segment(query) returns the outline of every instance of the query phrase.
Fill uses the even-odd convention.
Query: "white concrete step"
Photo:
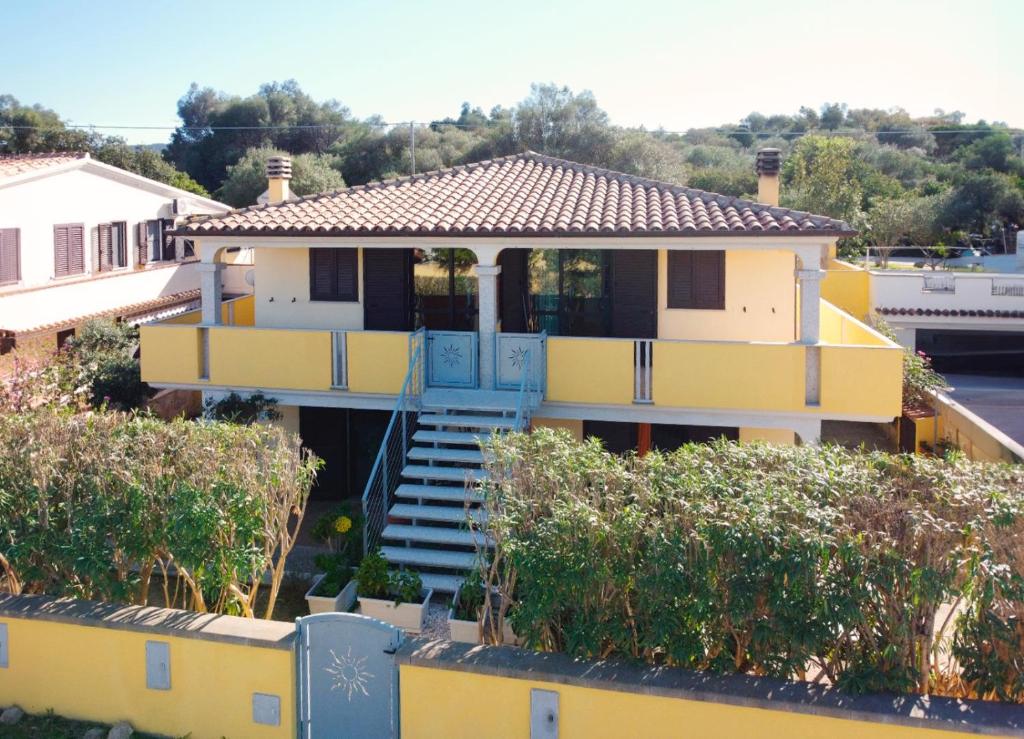
[[[477,565],[477,556],[476,552],[459,552],[408,547],[385,546],[380,548],[383,556],[389,563],[415,566],[444,568],[466,570]]]
[[[402,476],[410,479],[447,481],[461,483],[469,482],[474,483],[487,479],[488,473],[484,470],[471,468],[451,467],[443,467],[411,464],[405,466],[402,471]]]
[[[395,496],[399,498],[406,498],[463,503],[467,500],[477,503],[481,502],[485,499],[480,492],[475,490],[468,490],[462,486],[450,486],[402,483],[396,488]]]
[[[423,584],[424,588],[432,590],[436,593],[455,593],[464,580],[462,576],[431,573],[420,573],[421,580]]]
[[[439,431],[417,430],[413,436],[413,440],[418,443],[431,443],[451,445],[463,445],[475,447],[490,440],[491,434],[485,431],[469,432],[455,432]]]
[[[472,464],[481,466],[484,462],[484,453],[478,449],[455,449],[428,447],[414,447],[408,450],[408,460]]]
[[[435,410],[503,411],[513,412],[517,409],[518,397],[518,389],[514,391],[502,390],[456,389],[444,388],[427,388],[422,396],[422,409]]]
[[[463,524],[470,518],[478,524],[484,523],[487,519],[486,512],[479,508],[471,508],[468,512],[464,507],[446,506],[436,506],[399,503],[393,505],[389,512],[390,517],[400,519],[441,522],[456,524]]]
[[[422,426],[428,426],[450,428],[497,429],[512,429],[515,424],[515,419],[503,416],[494,416],[490,415],[482,416],[455,414],[449,415],[425,414],[419,416],[418,423]]]
[[[382,533],[382,539],[463,547],[474,547],[478,544],[485,544],[483,534],[459,528],[448,527],[389,524],[384,529]],[[489,540],[485,545],[493,547],[493,542]]]

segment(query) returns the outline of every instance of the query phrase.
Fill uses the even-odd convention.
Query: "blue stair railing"
[[[539,404],[543,390],[539,381],[532,371],[532,363],[539,361],[543,370],[545,360],[544,349],[547,338],[547,332],[541,332],[535,345],[526,350],[526,355],[522,367],[522,378],[519,382],[519,394],[516,399],[514,431],[524,431],[529,428],[529,418],[535,405]],[[535,352],[540,354],[535,360],[534,356]]]
[[[402,469],[405,465],[408,451],[420,411],[426,376],[425,358],[426,346],[426,331],[422,328],[410,335],[409,356],[409,367],[362,497],[362,509],[364,521],[363,555],[376,550],[387,521],[388,512],[393,504],[395,491],[400,483]]]

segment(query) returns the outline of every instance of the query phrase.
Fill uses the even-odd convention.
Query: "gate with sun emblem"
[[[478,337],[476,332],[446,331],[427,331],[427,385],[433,387],[476,388],[478,383]]]
[[[361,737],[397,737],[399,733],[398,708],[398,674],[394,653],[404,640],[402,630],[381,621],[357,614],[333,612],[297,618],[299,702],[299,736],[306,739],[346,736]]]

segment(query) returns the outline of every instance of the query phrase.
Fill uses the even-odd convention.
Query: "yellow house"
[[[364,494],[370,546],[383,541],[389,560],[436,573],[430,584],[445,590],[455,583],[442,574],[471,564],[471,543],[460,530],[466,478],[480,476],[477,438],[502,428],[549,425],[603,438],[611,449],[673,448],[686,441],[717,437],[815,443],[823,420],[889,421],[901,411],[901,348],[821,298],[823,267],[836,240],[854,232],[841,221],[777,207],[779,152],[767,149],[759,154],[760,204],[547,157],[532,152],[304,198],[290,197],[288,159],[269,162],[269,204],[187,222],[176,234],[194,241],[202,261],[202,312],[191,318],[142,328],[143,378],[154,386],[199,389],[209,397],[260,391],[278,400],[282,420],[326,461],[317,496]],[[219,295],[223,265],[239,248],[252,249],[255,267],[253,301],[231,306],[230,322]]]

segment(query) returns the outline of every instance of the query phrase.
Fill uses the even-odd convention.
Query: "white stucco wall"
[[[359,302],[310,301],[309,284],[309,254],[306,248],[277,249],[273,248],[256,248],[255,253],[255,322],[258,327],[348,330],[361,330],[363,326],[363,272],[362,249],[359,250]]]

